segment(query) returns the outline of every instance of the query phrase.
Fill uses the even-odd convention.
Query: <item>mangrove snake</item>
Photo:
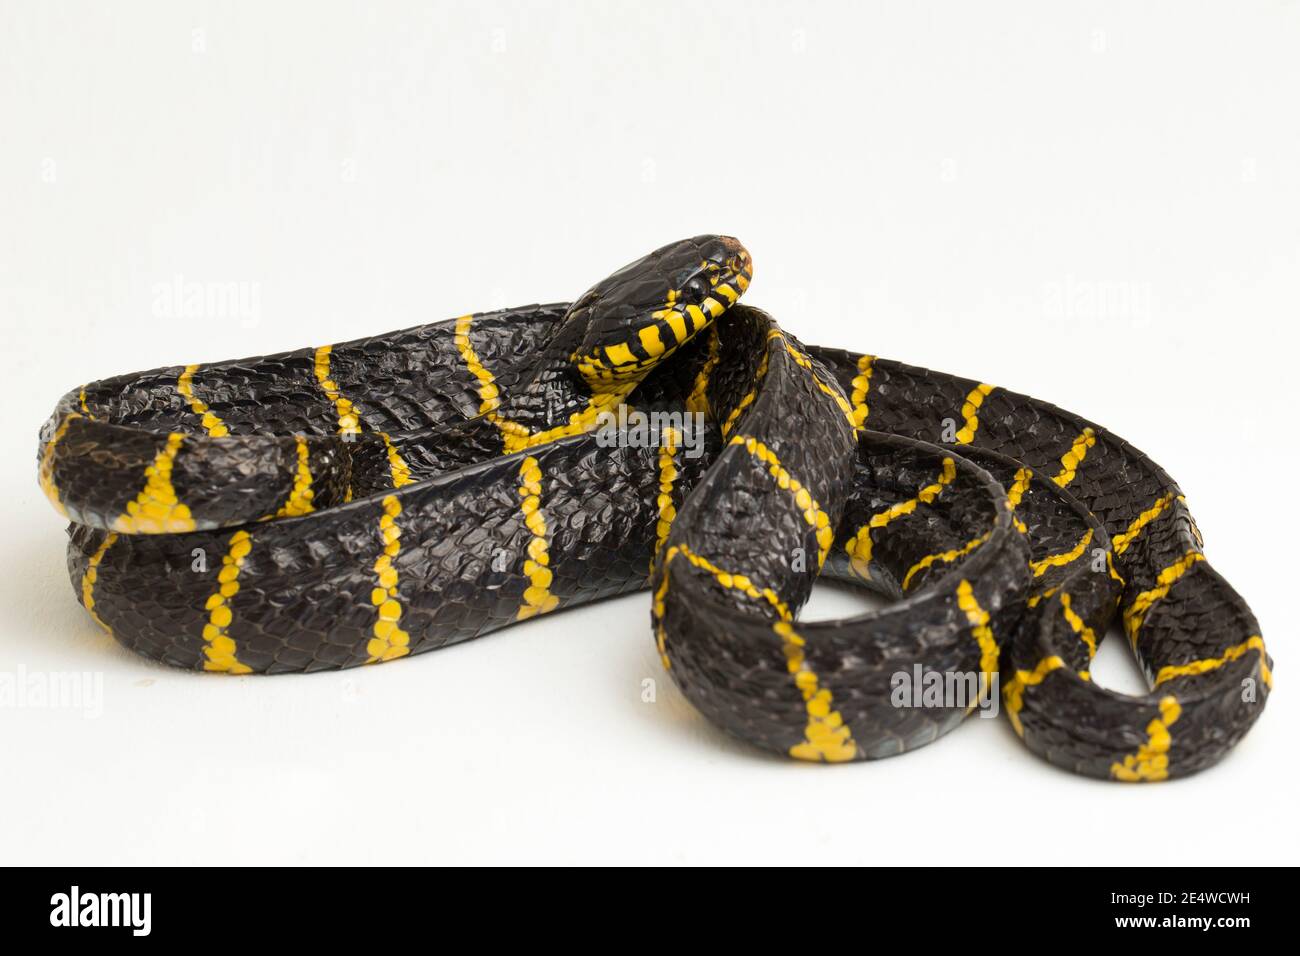
[[[1177,485],[1139,450],[1076,415],[998,387],[863,355],[803,345],[761,311],[735,304],[750,283],[751,257],[734,238],[706,236],[670,244],[618,271],[573,302],[477,314],[358,341],[258,358],[161,369],[93,382],[64,396],[41,436],[39,479],[52,504],[71,520],[68,564],[75,592],[93,618],[136,653],[180,667],[237,674],[324,670],[385,661],[467,640],[533,616],[649,586],[657,654],[686,697],[710,720],[756,746],[805,760],[835,762],[886,757],[926,744],[955,727],[975,704],[945,693],[930,706],[898,705],[899,675],[975,677],[978,692],[1001,687],[1003,708],[1028,747],[1053,763],[1088,776],[1142,782],[1189,774],[1214,763],[1252,726],[1269,694],[1271,664],[1250,609],[1204,558],[1199,534]],[[1089,664],[1116,611],[1152,690],[1134,698],[1091,682]],[[796,617],[820,573],[894,598],[885,609],[845,620],[801,622]],[[631,419],[651,427],[615,432]]]

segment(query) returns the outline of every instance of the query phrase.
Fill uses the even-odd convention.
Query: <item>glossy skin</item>
[[[1143,455],[1099,428],[1041,402],[950,376],[830,349],[806,349],[759,310],[733,305],[749,284],[750,257],[733,238],[704,236],[667,246],[604,279],[573,303],[506,310],[286,355],[143,373],[95,382],[64,397],[42,436],[41,483],[70,520],[69,568],[75,591],[92,615],[128,648],[177,666],[230,673],[309,671],[384,661],[470,639],[538,614],[649,586],[655,639],[662,661],[685,694],[708,718],[759,747],[807,760],[841,762],[893,755],[937,739],[969,713],[969,699],[900,706],[892,694],[900,672],[967,676],[980,691],[1000,676],[1006,713],[1033,751],[1072,771],[1115,780],[1157,780],[1193,772],[1219,760],[1261,713],[1272,678],[1250,609],[1201,557],[1195,528],[1174,484]],[[1154,692],[1136,699],[1097,688],[1087,677],[1088,663],[1118,605]],[[801,623],[796,616],[819,572],[899,599],[887,610],[844,621]],[[673,415],[651,440],[608,447],[597,428],[621,407]],[[691,454],[686,411],[704,416],[702,455]]]

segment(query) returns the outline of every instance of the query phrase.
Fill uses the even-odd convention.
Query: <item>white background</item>
[[[103,5],[6,1],[0,13],[0,320],[3,324],[0,673],[102,673],[103,712],[0,708],[0,854],[7,863],[480,862],[1238,863],[1296,861],[1296,427],[1295,325],[1300,315],[1300,5],[1294,2],[1002,4],[387,4],[170,2]],[[169,670],[124,652],[87,618],[67,582],[62,524],[36,489],[37,429],[64,390],[109,374],[325,343],[508,304],[565,299],[662,242],[702,232],[731,232],[752,250],[757,272],[748,296],[806,341],[864,350],[1033,393],[1105,424],[1142,447],[1179,479],[1202,526],[1211,560],[1253,604],[1277,663],[1277,691],[1256,729],[1221,766],[1186,781],[1137,788],[1072,777],[1030,755],[1004,721],[974,720],[928,749],[883,762],[828,768],[761,756],[717,732],[686,704],[656,663],[645,595],[549,617],[464,646],[388,666],[306,677],[224,679]],[[240,284],[254,306],[247,316],[169,310],[157,292],[174,281]],[[1094,670],[1104,684],[1136,690],[1135,672],[1116,641]],[[813,614],[851,611],[860,600],[821,590]],[[657,703],[640,700],[645,677],[658,679]]]

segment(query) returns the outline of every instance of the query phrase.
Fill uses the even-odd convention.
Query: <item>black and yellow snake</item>
[[[178,667],[238,674],[316,671],[390,660],[464,641],[542,613],[649,586],[658,655],[687,698],[712,721],[757,746],[805,760],[836,762],[884,757],[924,745],[957,726],[974,703],[944,695],[928,707],[896,699],[901,674],[941,682],[965,675],[986,691],[999,676],[1004,710],[1029,748],[1061,767],[1096,777],[1145,782],[1189,774],[1217,762],[1253,724],[1269,695],[1271,664],[1250,608],[1204,559],[1199,534],[1178,487],[1145,455],[1100,427],[1043,402],[984,384],[868,356],[802,345],[761,311],[735,304],[750,283],[751,257],[734,238],[704,236],[668,245],[609,276],[574,302],[478,314],[357,341],[258,358],[168,368],[95,381],[64,396],[41,436],[39,480],[53,505],[71,520],[68,565],[76,594],[92,617],[131,650]],[[1091,681],[1089,664],[1115,611],[1152,688],[1144,697],[1122,696]],[[821,573],[895,598],[885,610],[839,621],[799,622],[797,613]],[[639,433],[611,431],[631,414],[650,424]]]

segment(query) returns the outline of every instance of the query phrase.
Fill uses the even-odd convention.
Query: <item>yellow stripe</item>
[[[294,483],[287,501],[276,513],[275,517],[294,517],[311,512],[313,508],[314,491],[312,487],[313,480],[309,465],[309,448],[306,438],[300,435],[296,439],[296,448],[297,462]]]
[[[1027,607],[1032,608],[1036,606],[1042,601],[1048,599],[1060,591],[1060,585],[1056,585],[1029,597],[1026,603]]]
[[[771,449],[754,437],[737,435],[731,439],[730,444],[743,446],[751,455],[767,466],[769,471],[781,489],[790,492],[805,521],[814,529],[818,543],[818,567],[822,566],[833,542],[834,531],[825,512],[807,489],[787,471]]]
[[[1139,594],[1123,615],[1124,623],[1132,644],[1136,647],[1138,632],[1144,623],[1147,614],[1152,606],[1167,595],[1174,583],[1180,579],[1194,564],[1204,560],[1204,555],[1196,551],[1190,551],[1180,559],[1158,573],[1156,587]]]
[[[1108,573],[1110,577],[1124,587],[1126,583],[1125,580],[1116,569],[1114,561],[1114,551],[1109,549],[1106,553],[1106,561]]]
[[[189,404],[193,412],[201,417],[201,424],[211,437],[223,437],[229,434],[229,430],[227,426],[219,417],[209,410],[208,405],[196,397],[193,391],[193,374],[201,367],[197,364],[187,365],[178,378],[177,385],[178,392]]]
[[[322,390],[335,407],[338,421],[338,435],[360,434],[360,414],[349,399],[343,396],[336,382],[331,378],[330,369],[332,345],[318,347],[315,353],[314,366],[315,376]]]
[[[691,330],[688,330],[685,315],[680,311],[672,311],[663,319],[669,326],[672,334],[677,342],[681,343],[686,341],[691,334]]]
[[[957,587],[957,599],[959,608],[964,612],[972,629],[972,636],[976,639],[981,652],[980,665],[985,687],[998,669],[999,649],[990,625],[990,614],[979,605],[969,581],[962,580]]]
[[[853,570],[866,581],[870,579],[869,567],[872,555],[873,542],[871,535],[872,531],[885,526],[897,517],[914,512],[919,503],[929,504],[936,500],[942,490],[956,478],[955,461],[951,458],[943,458],[942,471],[937,481],[921,489],[914,498],[894,505],[887,509],[872,516],[869,520],[845,546],[850,559]]]
[[[1125,756],[1122,763],[1113,763],[1111,768],[1112,776],[1118,780],[1130,782],[1165,780],[1168,776],[1168,752],[1172,741],[1169,728],[1177,721],[1181,714],[1181,708],[1175,696],[1169,695],[1159,701],[1160,717],[1152,720],[1146,728],[1149,740],[1133,754]]]
[[[470,373],[478,382],[477,389],[480,399],[480,413],[485,414],[496,408],[500,403],[500,394],[493,375],[482,363],[471,343],[469,337],[473,316],[466,315],[456,319],[454,341],[462,359]]]
[[[398,625],[403,612],[398,595],[399,575],[394,562],[400,551],[401,528],[397,521],[403,509],[396,495],[387,495],[382,502],[383,514],[380,519],[380,532],[384,547],[373,567],[377,582],[371,593],[371,602],[376,609],[377,619],[372,628],[373,637],[367,643],[368,663],[391,660],[410,653],[410,635]]]
[[[183,433],[170,433],[163,450],[145,470],[145,486],[135,499],[127,504],[125,513],[116,519],[113,526],[115,531],[127,533],[181,533],[195,530],[195,524],[189,508],[178,500],[171,480],[175,458],[185,438]]]
[[[723,588],[737,590],[754,600],[763,600],[773,607],[781,620],[792,621],[792,615],[787,606],[771,588],[759,588],[745,575],[725,571],[707,559],[693,552],[688,545],[674,545],[665,557],[665,563],[678,554],[685,558],[694,566],[710,573]]]
[[[639,329],[638,337],[643,348],[651,357],[662,355],[666,349],[659,327],[654,325],[648,325]]]
[[[336,381],[331,378],[330,366],[332,345],[318,347],[315,354],[315,375],[322,390],[335,406],[338,419],[338,435],[360,435],[361,411],[352,401],[343,395]],[[393,488],[400,488],[412,481],[410,469],[385,432],[376,432],[384,444],[389,464]]]
[[[663,429],[658,459],[659,477],[659,493],[657,499],[658,516],[656,527],[656,542],[651,562],[652,571],[658,555],[665,543],[676,515],[672,492],[678,473],[676,454],[680,435],[675,428],[667,427]]]
[[[83,386],[79,392],[79,404],[82,412],[89,420],[94,421],[95,417],[90,411],[88,405],[85,387]]]
[[[388,434],[384,432],[377,432],[384,444],[390,468],[390,472],[394,488],[400,488],[412,482],[410,469],[392,442]]]
[[[1083,431],[1075,440],[1070,450],[1060,458],[1062,469],[1052,480],[1060,487],[1065,487],[1074,479],[1078,467],[1084,459],[1089,449],[1095,445],[1096,439],[1093,429],[1086,426]]]
[[[1097,649],[1097,640],[1094,632],[1071,607],[1071,597],[1069,593],[1062,593],[1061,602],[1063,609],[1063,615],[1073,630],[1085,644],[1087,648],[1089,659],[1095,656]]]
[[[980,383],[968,395],[962,407],[961,414],[964,420],[964,425],[957,433],[955,437],[957,443],[968,444],[972,442],[979,426],[978,412],[985,399],[996,386]]]
[[[781,637],[788,670],[804,699],[807,718],[803,742],[792,746],[788,752],[791,757],[807,761],[835,763],[852,760],[856,755],[856,745],[840,713],[832,709],[833,699],[830,691],[819,686],[818,677],[808,665],[805,652],[806,642],[786,620],[773,623],[774,631]]]
[[[1163,511],[1175,498],[1172,492],[1156,500],[1150,508],[1144,511],[1130,523],[1126,531],[1115,536],[1113,540],[1114,551],[1117,555],[1125,552],[1144,528],[1158,517]],[[1177,496],[1178,501],[1186,500],[1181,496]]]
[[[869,355],[862,355],[857,362],[858,373],[851,382],[852,390],[850,397],[850,401],[853,412],[853,421],[858,428],[862,427],[869,416],[869,407],[866,400],[869,391],[875,356]]]
[[[1261,676],[1267,686],[1272,687],[1272,676],[1267,664],[1264,642],[1258,634],[1250,637],[1244,642],[1229,648],[1221,657],[1197,660],[1186,664],[1165,666],[1158,672],[1154,684],[1158,686],[1166,681],[1180,677],[1197,675],[1217,669],[1225,664],[1238,659],[1253,649],[1259,652]]]
[[[63,440],[72,421],[82,417],[76,413],[69,413],[60,423],[51,438],[46,444],[42,456],[39,473],[39,484],[48,499],[59,514],[66,517],[67,513],[53,477],[55,448]]]
[[[654,596],[652,614],[655,625],[657,646],[664,669],[671,669],[671,662],[666,649],[666,630],[664,624],[666,609],[666,598],[670,580],[669,567],[676,557],[681,556],[694,566],[712,574],[719,584],[725,588],[739,590],[752,599],[767,601],[776,611],[782,621],[791,621],[791,615],[787,606],[771,588],[758,588],[748,577],[727,572],[695,553],[687,545],[674,545],[668,549],[663,558],[662,578]]]
[[[774,329],[768,332],[767,339],[779,338],[787,351],[799,366],[806,370],[819,390],[831,398],[839,408],[855,431],[861,427],[854,416],[854,410],[839,389],[829,385],[817,375],[811,359],[805,354],[795,347],[783,331],[779,329]]]
[[[118,537],[117,533],[109,533],[96,551],[91,555],[82,579],[82,597],[83,605],[97,623],[105,630],[111,632],[107,624],[103,621],[95,610],[94,588],[98,580],[98,570],[107,552],[116,541]]]
[[[1013,510],[1018,508],[1031,484],[1033,473],[1030,468],[1020,467],[1014,477],[1013,483],[1008,493],[1008,505]]]
[[[1028,468],[1022,467],[1017,470],[1011,487],[1008,492],[1008,506],[1012,513],[1013,523],[1022,534],[1028,534],[1027,524],[1015,513],[1032,483],[1033,471]]]
[[[707,356],[696,378],[694,385],[686,403],[687,411],[709,413],[709,404],[707,396],[707,388],[710,378],[720,359],[720,337],[716,326],[711,326]]]
[[[631,383],[616,390],[595,395],[591,398],[588,406],[572,414],[568,423],[535,433],[520,423],[507,420],[493,413],[488,413],[488,417],[501,429],[503,436],[504,453],[509,454],[546,444],[561,438],[584,433],[594,428],[601,413],[617,406],[636,385]]]
[[[1065,661],[1058,656],[1053,655],[1042,659],[1033,671],[1019,670],[1004,689],[1004,701],[1007,713],[1016,733],[1023,738],[1024,730],[1019,714],[1023,708],[1023,695],[1026,687],[1039,685],[1048,674],[1057,669],[1066,667]]]
[[[754,382],[750,389],[737,405],[731,411],[722,428],[722,433],[725,438],[735,426],[744,410],[752,404],[756,397],[758,388],[768,372],[770,353],[765,351],[756,370]]]
[[[652,608],[652,615],[655,626],[657,647],[660,655],[662,665],[666,670],[671,669],[671,662],[666,651],[666,630],[663,622],[666,611],[666,597],[669,586],[670,576],[668,572],[668,566],[675,557],[681,552],[679,547],[673,547],[668,550],[664,557],[664,566],[660,583],[654,597]]]
[[[1075,546],[1067,552],[1051,555],[1037,561],[1031,561],[1029,565],[1034,577],[1040,577],[1051,568],[1067,565],[1081,556],[1091,541],[1094,532],[1089,528]]]
[[[635,382],[626,383],[611,391],[603,391],[593,396],[586,408],[572,414],[569,423],[539,432],[534,432],[526,426],[497,414],[495,410],[500,404],[500,394],[493,375],[483,364],[470,342],[469,336],[473,315],[465,315],[456,320],[454,341],[467,368],[479,383],[477,389],[480,399],[479,411],[501,431],[504,454],[511,454],[554,441],[560,438],[587,432],[593,428],[602,412],[615,406],[635,387]],[[386,437],[391,461],[396,454]],[[394,486],[399,488],[398,473],[394,470]],[[409,468],[404,474],[409,481]]]
[[[251,668],[238,660],[236,644],[227,631],[234,617],[230,604],[240,589],[239,577],[246,559],[252,548],[252,541],[248,531],[240,530],[230,537],[228,553],[222,558],[222,567],[218,574],[219,588],[207,600],[205,607],[208,613],[208,622],[203,629],[205,670],[238,674],[251,673]]]
[[[971,540],[960,548],[929,555],[923,558],[909,569],[902,582],[902,589],[907,591],[914,576],[937,562],[949,563],[972,552],[988,540],[991,532]]]
[[[532,536],[527,549],[524,572],[530,583],[524,592],[524,602],[517,613],[517,621],[554,610],[560,601],[549,590],[553,576],[550,568],[546,520],[541,506],[542,474],[540,464],[536,458],[528,456],[520,466],[521,485],[519,491],[522,501],[521,508],[525,523]]]

